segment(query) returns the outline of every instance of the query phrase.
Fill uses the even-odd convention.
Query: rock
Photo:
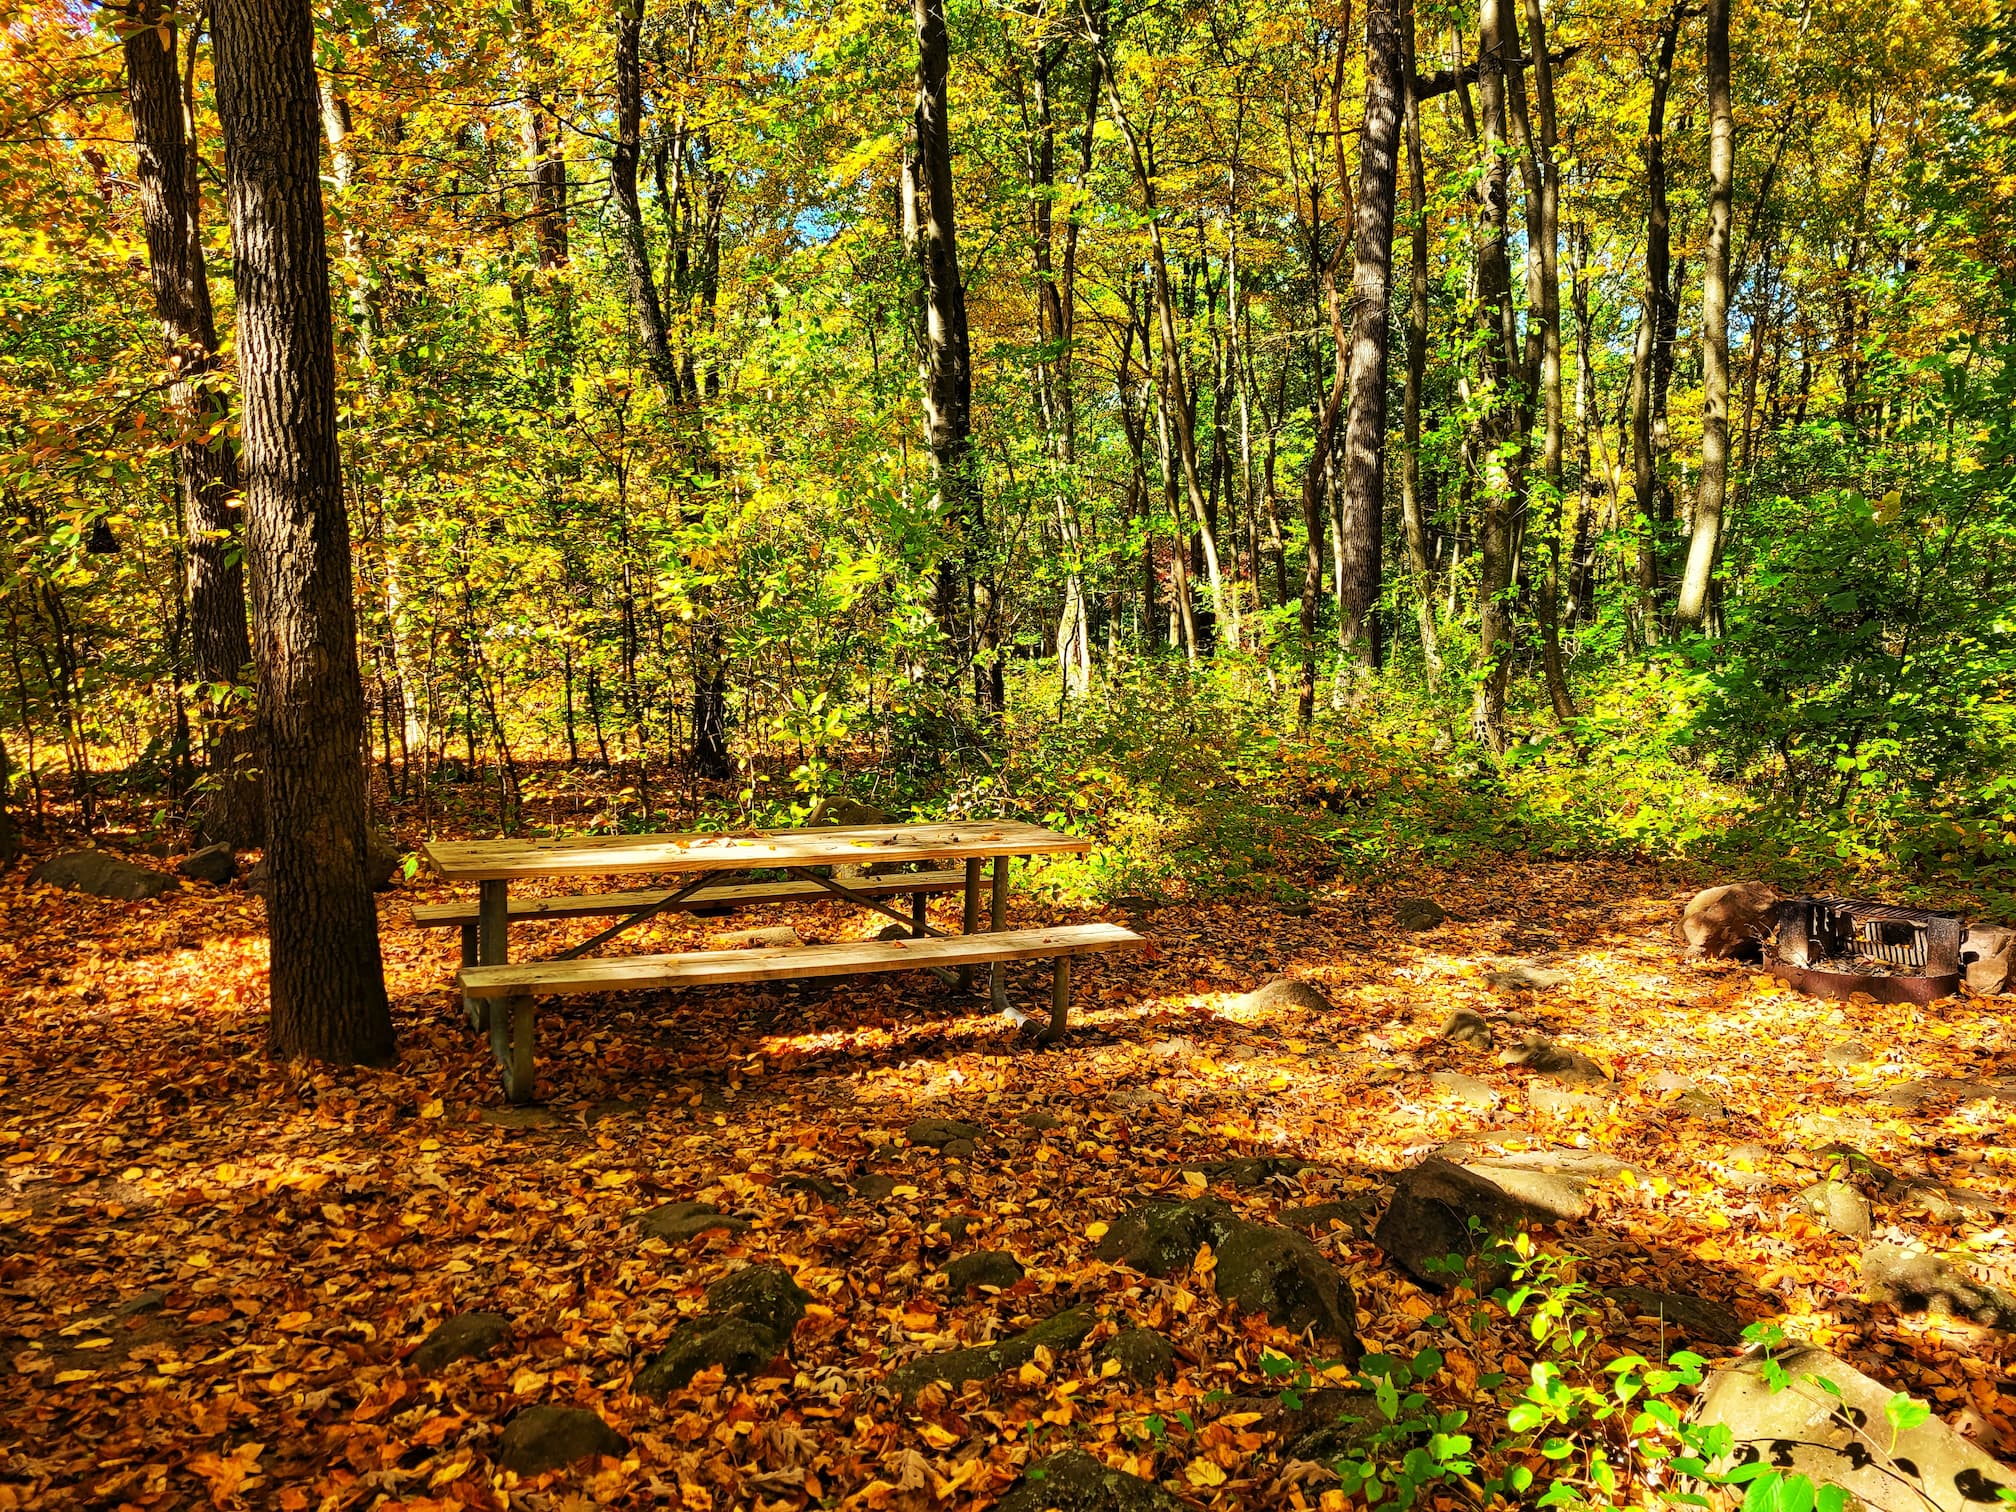
[[[829,1206],[842,1207],[847,1203],[849,1193],[840,1184],[824,1177],[800,1173],[785,1177],[779,1184],[784,1189],[802,1192],[816,1197]]]
[[[1548,991],[1572,981],[1572,973],[1545,968],[1529,961],[1512,961],[1486,973],[1485,981],[1494,989],[1518,991]]]
[[[1652,1319],[1663,1323],[1674,1335],[1688,1341],[1732,1348],[1741,1342],[1743,1323],[1734,1311],[1719,1303],[1691,1295],[1633,1286],[1605,1287],[1605,1293],[1627,1317]]]
[[[436,1326],[413,1352],[406,1363],[427,1376],[436,1374],[457,1361],[487,1356],[510,1337],[510,1321],[498,1313],[474,1312],[450,1317]]]
[[[1148,1387],[1161,1380],[1174,1378],[1176,1372],[1173,1346],[1162,1335],[1144,1328],[1129,1328],[1118,1333],[1098,1352],[1097,1359],[1102,1366],[1109,1361],[1118,1361],[1118,1374],[1137,1385]]]
[[[743,1231],[750,1227],[746,1219],[722,1213],[710,1204],[683,1201],[664,1204],[647,1212],[639,1222],[644,1235],[679,1243],[688,1242],[711,1230]]]
[[[1028,1111],[1021,1115],[1018,1121],[1025,1127],[1040,1132],[1055,1130],[1061,1126],[1062,1120],[1046,1110],[1036,1109]]]
[[[1287,1417],[1281,1426],[1287,1438],[1283,1453],[1286,1459],[1328,1466],[1345,1457],[1365,1457],[1377,1428],[1387,1422],[1373,1393],[1346,1388],[1322,1388],[1302,1394],[1303,1410]]]
[[[953,1142],[962,1140],[975,1143],[988,1138],[989,1133],[986,1129],[950,1118],[927,1117],[916,1120],[907,1131],[906,1138],[912,1147],[927,1147],[942,1150]]]
[[[1305,1237],[1284,1228],[1248,1222],[1217,1198],[1204,1197],[1185,1202],[1154,1201],[1133,1208],[1114,1222],[1095,1250],[1098,1257],[1160,1278],[1188,1271],[1202,1246],[1209,1244],[1216,1259],[1211,1278],[1219,1296],[1297,1333],[1310,1329],[1341,1346],[1346,1364],[1358,1359],[1355,1299],[1348,1284]]]
[[[366,840],[365,873],[366,883],[372,891],[383,891],[394,887],[399,879],[401,854],[393,837],[373,822],[368,826]]]
[[[1296,978],[1281,977],[1268,982],[1237,999],[1233,1006],[1243,1011],[1266,1011],[1297,1010],[1313,1012],[1330,1012],[1335,1007],[1324,994],[1308,983]]]
[[[1424,932],[1438,927],[1447,920],[1446,911],[1431,899],[1420,897],[1403,897],[1395,900],[1393,907],[1396,927],[1407,932]]]
[[[1995,1504],[2000,1486],[2016,1487],[2016,1476],[1933,1417],[1916,1427],[1894,1434],[1884,1411],[1894,1392],[1831,1354],[1811,1346],[1799,1345],[1777,1352],[1777,1369],[1767,1376],[1764,1354],[1752,1353],[1708,1376],[1694,1415],[1698,1423],[1728,1426],[1736,1441],[1735,1455],[1713,1468],[1760,1459],[1810,1478],[1816,1485],[1838,1485],[1875,1512],[1974,1512],[1984,1503]],[[1814,1383],[1814,1377],[1830,1382],[1838,1396]],[[1790,1384],[1775,1390],[1771,1379],[1788,1377]]]
[[[1458,1009],[1451,1012],[1438,1032],[1438,1039],[1486,1051],[1493,1047],[1493,1037],[1490,1025],[1480,1014],[1468,1009]]]
[[[710,949],[731,950],[798,947],[806,943],[793,928],[782,926],[755,928],[718,934],[709,939]],[[907,931],[901,931],[899,926],[892,925],[891,929],[898,929],[901,937],[907,937]]]
[[[1566,1089],[1543,1080],[1536,1079],[1528,1082],[1526,1092],[1529,1105],[1535,1111],[1563,1117],[1572,1116],[1598,1117],[1608,1112],[1610,1105],[1603,1097]]]
[[[1023,1279],[1024,1269],[1012,1253],[1004,1250],[973,1252],[952,1261],[943,1269],[949,1289],[955,1296],[980,1287],[1004,1289]]]
[[[1868,1203],[1856,1189],[1844,1182],[1829,1180],[1816,1183],[1802,1190],[1794,1200],[1799,1207],[1831,1232],[1860,1240],[1868,1237],[1871,1226],[1871,1215]]]
[[[940,1229],[954,1242],[962,1241],[980,1224],[973,1215],[965,1213],[952,1213],[941,1220]]]
[[[1828,1063],[1837,1067],[1844,1068],[1869,1062],[1872,1058],[1870,1047],[1860,1040],[1848,1039],[1829,1045],[1822,1053],[1822,1058]]]
[[[1505,1283],[1511,1271],[1498,1250],[1530,1217],[1520,1202],[1493,1182],[1439,1156],[1430,1156],[1400,1175],[1392,1198],[1373,1233],[1373,1241],[1386,1256],[1423,1286],[1437,1292],[1449,1290],[1452,1280],[1468,1271],[1480,1296]]]
[[[886,1378],[889,1391],[906,1398],[934,1382],[943,1382],[955,1388],[971,1380],[989,1379],[1032,1360],[1039,1345],[1056,1354],[1076,1349],[1097,1325],[1095,1315],[1087,1308],[1072,1308],[995,1343],[922,1356],[899,1367]]]
[[[1309,1168],[1308,1163],[1291,1157],[1245,1157],[1198,1165],[1185,1165],[1182,1169],[1204,1175],[1210,1183],[1223,1182],[1242,1188],[1263,1186],[1273,1179],[1292,1177]]]
[[[811,827],[834,826],[869,826],[886,825],[894,822],[891,815],[879,807],[842,796],[826,796],[816,800],[806,824]]]
[[[2016,930],[1996,925],[1978,924],[1969,926],[1963,933],[1960,952],[1960,958],[1965,984],[1970,992],[1985,995],[1999,995],[2011,991],[2012,977],[2016,977]]]
[[[261,897],[269,897],[270,873],[267,861],[263,858],[245,871],[242,878],[243,885],[250,892]]]
[[[1368,1214],[1362,1206],[1346,1201],[1335,1201],[1281,1209],[1277,1216],[1283,1225],[1300,1230],[1313,1230],[1319,1234],[1329,1233],[1333,1223],[1341,1224],[1352,1237],[1363,1237],[1369,1234],[1372,1225]]]
[[[951,1140],[941,1147],[941,1153],[948,1158],[971,1159],[978,1153],[978,1148],[973,1140],[964,1138]]]
[[[885,1173],[870,1172],[859,1175],[852,1182],[853,1194],[869,1201],[880,1201],[888,1199],[900,1183],[896,1178]]]
[[[730,1380],[752,1376],[786,1348],[810,1298],[779,1265],[761,1264],[742,1268],[708,1286],[703,1313],[679,1323],[659,1353],[637,1375],[632,1389],[640,1395],[662,1395],[685,1387],[700,1371],[719,1365]]]
[[[237,878],[238,868],[235,854],[229,843],[217,843],[192,852],[183,858],[176,866],[177,873],[189,879],[214,885],[223,885]]]
[[[1485,1111],[1496,1107],[1501,1099],[1499,1093],[1488,1084],[1473,1076],[1454,1071],[1438,1071],[1428,1074],[1427,1081],[1437,1091],[1474,1110]]]
[[[1059,1453],[1028,1467],[1004,1497],[995,1504],[995,1512],[1183,1512],[1183,1503],[1152,1481],[1107,1467],[1084,1451],[1075,1449]]]
[[[1175,1036],[1158,1041],[1150,1047],[1150,1053],[1160,1059],[1175,1061],[1188,1059],[1197,1054],[1198,1047],[1194,1041],[1186,1036]]]
[[[911,928],[900,924],[890,923],[879,930],[873,937],[876,941],[885,942],[914,938]]]
[[[1578,1220],[1588,1215],[1592,1206],[1587,1194],[1590,1179],[1578,1173],[1488,1161],[1464,1162],[1464,1169],[1489,1181],[1510,1196],[1534,1217],[1557,1221]]]
[[[1610,1082],[1608,1073],[1596,1062],[1578,1052],[1562,1050],[1545,1035],[1530,1031],[1523,1035],[1518,1043],[1500,1054],[1500,1063],[1507,1066],[1522,1066],[1536,1073],[1568,1085],[1591,1085]]]
[[[141,867],[101,852],[87,850],[62,854],[44,861],[30,872],[29,880],[118,901],[142,901],[156,898],[174,886],[173,879],[164,873]]]
[[[559,1469],[591,1456],[622,1456],[629,1442],[590,1410],[539,1404],[517,1414],[503,1430],[494,1458],[500,1467],[523,1476]]]
[[[1872,1296],[1909,1315],[1937,1311],[1981,1325],[2007,1331],[2016,1331],[2016,1299],[1994,1287],[1976,1283],[1961,1266],[1942,1257],[1880,1242],[1866,1246],[1862,1259],[1863,1278]]]
[[[1283,918],[1304,919],[1312,917],[1315,911],[1313,901],[1304,898],[1284,902],[1278,905],[1278,911]]]
[[[1746,882],[1710,888],[1696,894],[1684,907],[1679,928],[1690,958],[1736,959],[1762,963],[1764,945],[1776,930],[1776,910],[1781,894],[1766,883]]]

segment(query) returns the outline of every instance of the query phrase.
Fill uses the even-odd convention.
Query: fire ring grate
[[[1880,1002],[1928,1003],[1959,991],[1962,924],[1959,914],[1836,897],[1808,897],[1788,898],[1777,906],[1774,937],[1767,958],[1768,969],[1799,991],[1823,998],[1844,999],[1859,991]]]

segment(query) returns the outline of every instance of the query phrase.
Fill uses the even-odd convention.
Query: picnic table
[[[1008,932],[1006,916],[1014,857],[1085,851],[1091,842],[1018,821],[978,821],[726,832],[426,843],[421,855],[444,881],[477,883],[476,900],[415,907],[415,925],[462,929],[462,964],[457,979],[472,1026],[487,1030],[511,1100],[529,1100],[533,1089],[534,1002],[537,997],[924,969],[963,989],[982,965],[990,969],[993,1006],[1022,1023],[1027,1019],[1008,1005],[1003,967],[1012,960],[1053,959],[1052,1019],[1039,1037],[1046,1044],[1062,1032],[1069,1011],[1071,958],[1084,953],[1139,948],[1144,942],[1128,929],[1101,923]],[[908,932],[900,938],[767,948],[588,958],[589,953],[658,914],[829,898],[888,916]],[[512,921],[617,915],[617,919],[589,939],[542,961],[511,962],[508,929]],[[582,876],[641,875],[678,879],[652,889],[513,899],[512,883]],[[963,890],[962,932],[956,936],[931,926],[926,913],[930,895]],[[988,927],[981,926],[982,879],[988,883]],[[945,862],[963,863],[956,869],[895,870]],[[749,872],[779,872],[785,879],[748,880]],[[907,915],[884,900],[909,896]]]

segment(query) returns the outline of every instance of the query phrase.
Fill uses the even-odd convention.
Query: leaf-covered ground
[[[1863,1300],[1858,1242],[1826,1232],[1793,1201],[1844,1143],[1896,1173],[1875,1236],[1971,1254],[1985,1280],[2016,1258],[2001,1212],[2016,1199],[2016,1047],[2005,998],[1894,1007],[1809,1001],[1742,967],[1683,963],[1671,926],[1698,878],[1620,864],[1492,863],[1487,869],[1328,886],[1305,919],[1260,906],[1182,905],[1135,916],[1155,953],[1085,966],[1068,1040],[1042,1052],[926,977],[578,1002],[541,1011],[539,1107],[509,1110],[450,990],[455,937],[411,928],[410,904],[445,891],[410,884],[382,900],[383,939],[403,1052],[395,1069],[349,1073],[274,1065],[263,1054],[263,905],[240,887],[192,886],[153,903],[117,904],[4,880],[0,906],[0,1507],[982,1507],[1032,1458],[1074,1443],[1206,1506],[1318,1505],[1323,1478],[1287,1461],[1259,1362],[1263,1347],[1319,1362],[1324,1351],[1219,1302],[1206,1275],[1152,1281],[1093,1257],[1101,1228],[1142,1196],[1195,1191],[1209,1162],[1293,1156],[1309,1168],[1218,1193],[1253,1218],[1331,1200],[1375,1210],[1388,1174],[1455,1140],[1482,1154],[1568,1148],[1610,1152],[1632,1168],[1595,1183],[1590,1215],[1546,1235],[1592,1284],[1686,1291],[1827,1345],[2009,1459],[2016,1448],[2016,1339]],[[662,1401],[631,1394],[632,1377],[713,1280],[755,1260],[781,1263],[814,1298],[785,1355],[741,1384],[708,1373]],[[1526,1373],[1516,1328],[1471,1333],[1341,1223],[1315,1241],[1351,1279],[1367,1348],[1441,1349],[1438,1403],[1470,1409],[1487,1444],[1501,1420],[1483,1376]],[[1085,1350],[1043,1354],[999,1378],[901,1403],[883,1387],[914,1356],[1000,1336],[1077,1303],[1106,1319]],[[536,1403],[590,1407],[629,1441],[625,1454],[521,1481],[494,1466],[503,1425]],[[1567,1090],[1437,1034],[1455,1008],[1594,1057],[1615,1084]],[[407,1357],[445,1315],[502,1313],[512,1334],[497,1354],[426,1375]],[[1142,1387],[1095,1364],[1100,1338],[1124,1321],[1161,1331],[1176,1347],[1176,1378]],[[678,1244],[640,1235],[643,1212],[680,1198],[707,1202],[747,1223]],[[1005,1290],[950,1296],[938,1269],[973,1250],[1012,1250],[1027,1274]],[[808,905],[735,923],[792,922],[808,940],[860,937],[884,921]],[[1281,973],[1317,985],[1334,1009],[1248,1010],[1238,995]],[[905,1131],[928,1115],[985,1129],[969,1154],[910,1146]],[[640,932],[639,947],[699,946],[725,922],[683,919]],[[1395,928],[1393,901],[1433,896],[1451,917],[1421,934]],[[596,926],[582,921],[514,930],[515,952],[543,952]],[[1619,1308],[1605,1320],[1619,1347],[1658,1348],[1660,1327]],[[1033,1007],[1048,977],[1033,967],[1014,988]],[[1059,917],[1025,897],[1015,923]]]

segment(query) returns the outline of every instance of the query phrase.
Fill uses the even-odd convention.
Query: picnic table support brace
[[[531,1100],[535,1083],[534,1060],[535,1028],[534,999],[529,995],[518,995],[505,999],[491,1008],[488,1027],[491,1049],[500,1069],[502,1083],[509,1102],[523,1103]]]
[[[977,857],[970,857],[965,860],[965,879],[962,933],[968,935],[978,933],[980,914],[980,891],[983,860]],[[971,991],[973,979],[973,967],[961,967],[957,973],[957,984],[960,991]]]
[[[1004,855],[993,859],[990,895],[990,932],[999,933],[1006,930],[1011,858]],[[1008,1006],[1006,987],[1006,964],[995,964],[990,970],[990,996],[992,1008],[998,1012],[1005,1012]]]
[[[718,870],[701,873],[691,882],[667,894],[657,901],[629,914],[585,941],[550,958],[559,961],[575,959],[631,928],[674,907],[705,887],[721,874]]]
[[[871,896],[857,891],[834,879],[800,867],[786,867],[787,874],[814,883],[844,899],[887,916],[899,924],[911,928],[917,937],[944,935],[923,921],[922,894],[917,895],[910,918]],[[957,980],[953,972],[933,966],[931,972],[949,985]]]
[[[479,919],[477,925],[475,963],[481,965],[499,965],[508,963],[508,882],[503,880],[484,880],[479,883]],[[489,1006],[480,1000],[464,999],[472,1027],[481,1030],[490,1015]],[[468,950],[465,935],[465,957]]]
[[[479,933],[477,922],[473,920],[460,925],[460,963],[464,968],[480,964]],[[480,1030],[484,1024],[484,1010],[482,1001],[463,993],[462,1004],[471,1028]]]

